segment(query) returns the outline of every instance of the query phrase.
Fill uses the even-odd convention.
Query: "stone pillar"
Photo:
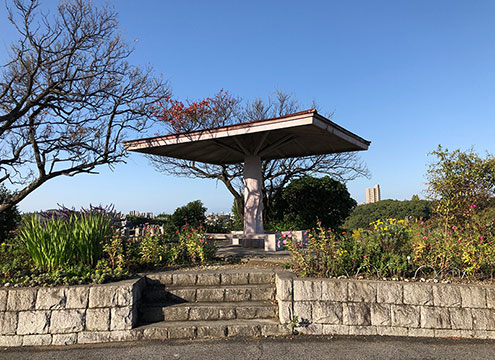
[[[263,207],[262,200],[262,189],[263,181],[262,177],[261,160],[260,156],[246,156],[244,162],[244,235],[255,234],[264,234],[262,208]]]

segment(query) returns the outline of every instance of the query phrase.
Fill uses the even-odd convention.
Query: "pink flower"
[[[423,236],[423,240],[427,240],[427,237],[425,236]]]

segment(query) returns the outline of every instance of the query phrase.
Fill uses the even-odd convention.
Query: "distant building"
[[[377,183],[373,188],[367,188],[366,191],[366,203],[373,203],[377,202],[381,200],[380,187]]]

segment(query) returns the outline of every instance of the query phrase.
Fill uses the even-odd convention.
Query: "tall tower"
[[[381,200],[380,186],[377,184],[372,188],[367,188],[366,191],[366,203],[373,203],[377,202]]]

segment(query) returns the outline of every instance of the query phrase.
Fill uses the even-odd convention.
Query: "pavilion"
[[[218,165],[225,164],[244,163],[244,236],[264,234],[262,207],[262,187],[263,183],[261,161],[266,160],[367,150],[370,142],[345,129],[319,114],[314,109],[304,111],[279,117],[237,124],[197,131],[127,141],[123,142],[127,150]]]

